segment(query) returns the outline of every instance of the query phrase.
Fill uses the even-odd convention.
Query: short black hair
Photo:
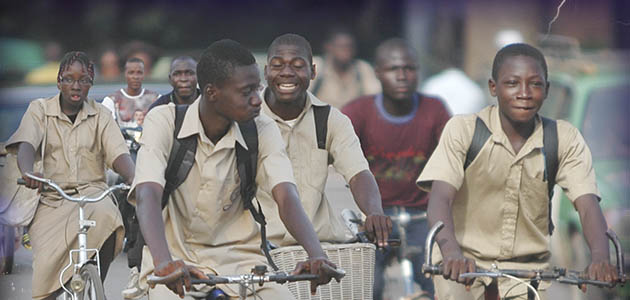
[[[272,52],[275,51],[278,46],[283,45],[288,45],[295,46],[306,51],[310,63],[312,64],[313,61],[312,56],[312,48],[309,42],[303,37],[297,34],[290,33],[286,33],[274,39],[268,48],[267,55],[267,59],[269,59]]]
[[[94,64],[84,52],[80,51],[71,51],[66,53],[61,60],[57,78],[58,83],[61,79],[62,73],[67,70],[70,66],[76,62],[78,62],[82,64],[86,70],[92,82],[94,79]]]
[[[498,76],[498,72],[501,67],[504,63],[506,59],[511,57],[518,56],[525,56],[530,57],[537,61],[542,68],[544,72],[544,77],[546,81],[548,77],[548,69],[546,61],[544,56],[541,51],[534,47],[528,44],[524,43],[514,43],[503,47],[497,53],[494,59],[492,67],[492,79],[496,81]]]
[[[377,46],[374,57],[374,64],[379,65],[382,58],[385,54],[395,49],[400,49],[408,51],[412,55],[416,58],[416,64],[417,62],[417,54],[415,49],[407,40],[400,38],[391,38],[386,40]]]
[[[145,63],[142,59],[141,59],[137,57],[131,57],[126,60],[125,65],[128,63],[141,63],[144,67]]]
[[[207,84],[220,85],[230,77],[235,67],[244,66],[249,66],[257,62],[251,52],[236,41],[229,39],[224,39],[212,43],[202,54],[197,67],[197,75],[199,86],[203,89]]]

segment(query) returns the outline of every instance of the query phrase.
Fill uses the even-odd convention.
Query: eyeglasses
[[[83,77],[77,80],[74,79],[70,77],[64,77],[60,78],[61,83],[67,85],[72,85],[76,82],[78,82],[79,85],[83,87],[88,86],[92,84],[92,82],[91,78],[87,77]]]

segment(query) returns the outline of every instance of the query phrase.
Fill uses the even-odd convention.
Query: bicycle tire
[[[85,287],[79,296],[79,300],[105,300],[105,294],[103,284],[100,275],[96,266],[88,263],[82,266],[80,270],[80,275],[85,283]]]

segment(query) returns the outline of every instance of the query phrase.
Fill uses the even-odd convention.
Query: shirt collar
[[[60,93],[52,97],[45,100],[45,114],[48,116],[55,116],[61,119],[63,118],[67,118],[61,109],[60,97]],[[89,116],[96,115],[98,111],[97,112],[95,101],[88,98],[83,104],[83,105],[77,116],[77,120],[85,120]]]
[[[212,145],[215,145],[205,134],[199,115],[199,103],[202,97],[198,97],[187,109],[180,131],[177,137],[179,139],[185,138],[193,135],[198,134],[202,142]],[[244,149],[248,149],[237,122],[232,121],[228,131],[219,141],[216,146],[215,150],[222,148],[235,148],[235,142],[238,142]]]
[[[306,91],[307,95],[307,98],[305,102],[305,106],[303,110],[296,119],[300,119],[310,110],[312,106],[326,106],[330,104],[324,102],[319,99],[309,91]],[[275,121],[280,122],[287,122],[274,113],[267,104],[265,100],[265,96],[269,88],[265,88],[262,93],[261,98],[263,99],[262,108],[263,112],[269,116]]]
[[[480,118],[485,122],[492,134],[493,141],[507,145],[509,145],[509,141],[506,135],[501,126],[500,118],[499,113],[500,113],[499,109],[497,105],[491,105],[489,113],[485,114],[480,114]],[[543,148],[543,133],[542,122],[539,114],[536,114],[535,119],[535,126],[534,130],[532,134],[527,140],[523,148],[530,144],[532,148]]]

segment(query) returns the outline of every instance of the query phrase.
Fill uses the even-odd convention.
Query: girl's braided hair
[[[93,63],[84,52],[80,51],[72,51],[65,54],[61,60],[57,79],[58,83],[61,80],[62,74],[65,71],[74,63],[78,61],[78,62],[82,64],[86,70],[92,82],[94,79],[94,65]]]

